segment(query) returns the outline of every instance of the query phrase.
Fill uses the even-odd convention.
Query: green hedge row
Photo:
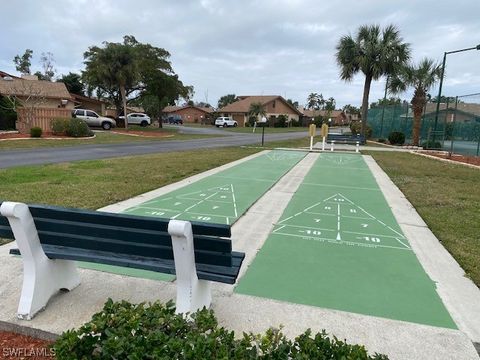
[[[218,326],[218,322],[212,311],[204,309],[193,314],[188,318],[176,314],[173,302],[134,305],[124,301],[114,303],[110,298],[101,312],[94,315],[91,321],[85,324],[77,330],[68,330],[54,344],[56,359],[193,359],[338,359],[388,359],[385,355],[375,354],[370,357],[364,347],[359,345],[350,345],[334,337],[330,339],[324,331],[314,334],[309,330],[289,341],[280,330],[271,329],[262,334],[243,333],[243,337],[237,338],[234,332]]]

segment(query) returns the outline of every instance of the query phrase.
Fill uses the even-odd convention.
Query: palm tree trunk
[[[413,113],[414,117],[413,122],[412,137],[414,146],[418,146],[419,144],[419,139],[421,124],[421,120],[423,108],[423,106],[421,106],[415,105],[417,106],[413,106]]]
[[[124,126],[126,130],[128,127],[127,114],[126,97],[126,93],[125,86],[121,84],[120,89],[123,104],[124,122],[125,123]]]
[[[367,122],[368,108],[369,94],[372,80],[372,76],[370,75],[366,75],[365,80],[364,87],[362,104],[361,125],[361,133],[366,139],[366,130]]]

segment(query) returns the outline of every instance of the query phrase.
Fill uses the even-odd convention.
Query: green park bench
[[[327,138],[327,142],[331,142],[333,141],[338,144],[338,143],[351,144],[356,144],[357,142],[361,145],[362,145],[366,144],[365,137],[361,135],[351,135],[332,133],[328,133]]]
[[[12,202],[0,202],[0,238],[16,239],[18,249],[12,248],[9,253],[22,256],[24,264],[23,286],[17,314],[18,318],[30,320],[36,313],[44,308],[51,297],[62,289],[71,290],[80,284],[75,260],[141,269],[176,275],[177,292],[176,301],[176,313],[184,313],[210,306],[211,300],[210,282],[235,284],[245,253],[232,251],[231,232],[229,225],[213,224],[154,218],[41,205],[30,205]]]

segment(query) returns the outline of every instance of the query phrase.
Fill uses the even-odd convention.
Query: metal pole
[[[433,134],[433,140],[432,138],[433,144],[435,141],[435,137],[437,126],[439,112],[440,104],[441,93],[443,84],[444,73],[445,69],[447,52],[444,53],[444,54],[440,79],[439,90],[437,101],[436,111],[434,123]]]
[[[385,87],[384,97],[383,101],[383,105],[381,121],[380,136],[380,138],[383,138],[383,132],[384,116],[386,103],[386,99],[388,87],[388,83],[389,77],[387,76]]]
[[[263,124],[262,129],[262,148],[264,145],[264,134],[265,124]]]
[[[451,140],[450,153],[450,157],[453,153],[454,143],[454,139],[453,135],[455,127],[456,120],[456,116],[458,103],[458,96],[456,96],[455,101],[455,107],[453,120],[451,137],[450,142]]]

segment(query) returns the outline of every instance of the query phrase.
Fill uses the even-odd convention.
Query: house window
[[[272,108],[275,108],[275,99],[272,104]]]

